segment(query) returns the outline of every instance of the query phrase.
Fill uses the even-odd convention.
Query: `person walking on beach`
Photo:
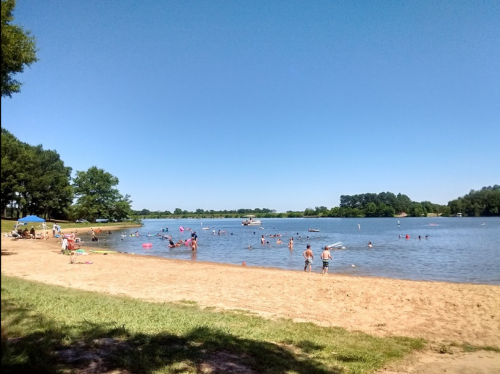
[[[308,244],[305,251],[304,250],[303,254],[305,261],[304,270],[305,272],[308,266],[309,268],[309,272],[311,272],[313,260],[314,257],[311,248],[312,247]]]
[[[321,255],[322,263],[323,263],[322,274],[327,274],[328,272],[329,264],[329,260],[333,260],[333,259],[329,250],[328,246],[326,246],[325,245],[324,250]]]

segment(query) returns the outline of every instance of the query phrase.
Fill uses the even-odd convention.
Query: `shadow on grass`
[[[307,352],[321,348],[305,340],[293,350],[278,344],[241,338],[233,335],[228,331],[222,331],[204,326],[200,326],[181,336],[166,333],[150,334],[132,334],[125,327],[110,323],[97,324],[85,322],[77,326],[62,325],[32,314],[29,310],[2,301],[2,312],[7,314],[9,322],[2,323],[1,348],[3,373],[98,373],[112,371],[123,373],[152,373],[158,371],[173,373],[274,373],[278,374],[291,372],[307,374],[338,374],[344,371],[340,368],[332,368],[310,356]],[[18,328],[25,325],[37,326],[37,331],[21,337],[13,336]]]

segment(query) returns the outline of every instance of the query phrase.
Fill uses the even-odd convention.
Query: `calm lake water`
[[[130,253],[194,261],[205,261],[241,265],[244,260],[248,266],[260,266],[302,271],[304,264],[303,253],[307,244],[311,245],[315,257],[313,272],[321,272],[321,262],[319,256],[324,246],[341,241],[346,248],[332,251],[333,260],[330,264],[330,273],[339,273],[351,275],[376,276],[403,279],[488,284],[500,284],[500,218],[465,218],[378,218],[262,219],[262,228],[242,226],[241,219],[163,220],[143,220],[144,227],[112,232],[111,236],[101,232],[99,242],[91,242],[89,233],[78,233],[83,241],[82,249],[107,249]],[[156,236],[150,237],[146,234],[171,234],[174,242],[191,237],[189,231],[179,231],[181,226],[197,231],[199,245],[195,258],[188,246],[169,249],[168,241]],[[268,236],[281,233],[283,244],[276,244],[277,239]],[[290,251],[287,244],[291,236],[294,240],[294,250]],[[264,235],[269,244],[260,245],[260,235]],[[142,243],[152,243],[152,248],[143,248]],[[139,238],[129,235],[139,230]],[[169,227],[169,233],[161,232],[162,228]],[[321,230],[318,232],[308,232],[309,228]],[[370,240],[374,248],[367,248]],[[410,239],[405,239],[406,234],[410,235]],[[207,226],[210,230],[201,230]]]

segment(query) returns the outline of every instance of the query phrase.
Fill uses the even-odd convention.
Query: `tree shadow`
[[[2,301],[2,311],[8,311],[8,323],[2,323],[1,349],[2,355],[2,368],[4,373],[99,373],[113,371],[123,373],[142,373],[147,374],[163,370],[173,373],[235,373],[248,374],[259,373],[282,374],[292,372],[303,374],[339,374],[345,372],[341,367],[331,367],[309,355],[309,351],[321,349],[321,347],[305,340],[292,348],[283,345],[238,337],[227,331],[201,326],[193,329],[186,334],[178,335],[165,332],[154,334],[132,333],[123,326],[118,326],[114,323],[92,323],[85,321],[78,326],[63,325],[32,314],[29,310]],[[18,326],[35,322],[40,327],[39,331],[21,337],[13,338],[8,332]]]
[[[17,252],[10,251],[4,250],[2,249],[0,253],[2,257],[3,256],[12,255],[16,255],[19,253]]]

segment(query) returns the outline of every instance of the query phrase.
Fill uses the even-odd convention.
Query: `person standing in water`
[[[313,260],[314,257],[311,248],[312,247],[308,244],[305,251],[304,250],[303,254],[305,261],[304,270],[305,272],[308,266],[309,268],[309,272],[311,272]]]
[[[321,255],[321,257],[323,264],[322,274],[327,274],[328,272],[329,264],[329,260],[333,260],[333,259],[330,253],[328,246],[326,246],[325,245],[324,250]]]
[[[293,250],[293,237],[291,237],[289,242],[288,246],[290,250]]]
[[[264,245],[265,243],[265,238],[263,234],[261,237],[261,245]]]

